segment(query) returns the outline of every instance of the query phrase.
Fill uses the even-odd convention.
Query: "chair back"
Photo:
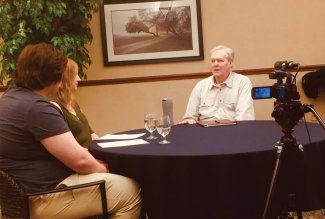
[[[5,172],[2,170],[0,170],[0,200],[1,212],[2,216],[4,216],[10,218],[25,218],[26,202],[26,198],[25,193],[21,187]]]
[[[72,186],[45,191],[43,192],[26,194],[20,185],[13,180],[4,170],[0,170],[0,197],[1,215],[7,218],[22,218],[29,219],[30,217],[29,209],[28,196],[48,194],[60,192],[64,192],[70,190],[79,189],[88,187],[93,186],[99,186],[100,194],[101,194],[101,198],[103,213],[101,216],[94,216],[89,218],[108,218],[107,204],[105,184],[105,180],[101,180],[88,183],[80,184]]]

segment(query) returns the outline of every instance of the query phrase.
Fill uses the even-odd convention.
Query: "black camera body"
[[[253,99],[262,99],[275,98],[276,100],[274,103],[274,109],[271,115],[281,127],[285,130],[292,130],[293,128],[299,121],[308,110],[301,104],[299,92],[297,90],[296,82],[293,76],[290,71],[294,68],[299,68],[299,64],[289,61],[279,61],[274,64],[275,70],[268,74],[270,79],[275,79],[278,81],[271,86],[257,87],[253,87],[251,93]]]
[[[281,70],[276,70],[270,73],[269,74],[269,78],[272,79],[277,79],[277,82],[271,86],[258,87],[254,87],[252,88],[251,95],[253,99],[263,99],[274,98],[280,101],[286,101],[299,100],[300,96],[296,86],[293,80],[292,74]],[[284,84],[283,81],[284,78],[286,78],[286,82]]]

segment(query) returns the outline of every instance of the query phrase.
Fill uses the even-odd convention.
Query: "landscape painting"
[[[104,62],[105,66],[116,65],[144,63],[196,60],[203,59],[202,38],[200,7],[198,0],[184,0],[180,1],[161,1],[112,4],[104,3],[101,15],[101,20],[104,54]]]

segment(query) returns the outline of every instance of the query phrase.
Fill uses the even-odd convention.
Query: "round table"
[[[146,144],[126,147],[102,148],[94,141],[90,148],[91,153],[96,157],[107,161],[111,172],[133,178],[138,181],[142,189],[143,195],[144,207],[150,219],[177,219],[184,218],[188,219],[215,218],[240,218],[261,219],[277,156],[275,146],[282,136],[281,128],[275,121],[240,121],[235,125],[212,127],[207,128],[196,124],[192,125],[177,125],[173,126],[167,138],[172,143],[167,145],[159,145],[160,138],[151,141],[147,140],[150,144]],[[310,139],[304,123],[298,123],[293,133],[298,142],[304,145],[304,150],[301,158],[284,159],[279,174],[278,186],[272,202],[272,211],[277,213],[285,207],[286,203],[282,193],[292,187],[294,181],[299,181],[299,199],[301,210],[319,209],[324,207],[325,169],[325,132],[319,124],[307,123]],[[145,132],[144,128],[125,132],[130,134]],[[291,172],[299,168],[298,175],[292,176]],[[149,134],[142,137],[144,140]]]

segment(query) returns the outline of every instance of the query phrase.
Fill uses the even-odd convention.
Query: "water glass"
[[[171,121],[169,117],[169,116],[166,115],[161,117],[158,120],[157,128],[157,132],[163,137],[163,140],[158,143],[161,144],[167,144],[172,143],[166,139],[166,136],[170,133],[171,129]]]
[[[156,130],[157,126],[157,117],[154,113],[150,113],[146,115],[144,121],[144,126],[146,130],[150,133],[150,136],[146,138],[148,139],[157,139],[157,137],[153,135],[153,132]]]

